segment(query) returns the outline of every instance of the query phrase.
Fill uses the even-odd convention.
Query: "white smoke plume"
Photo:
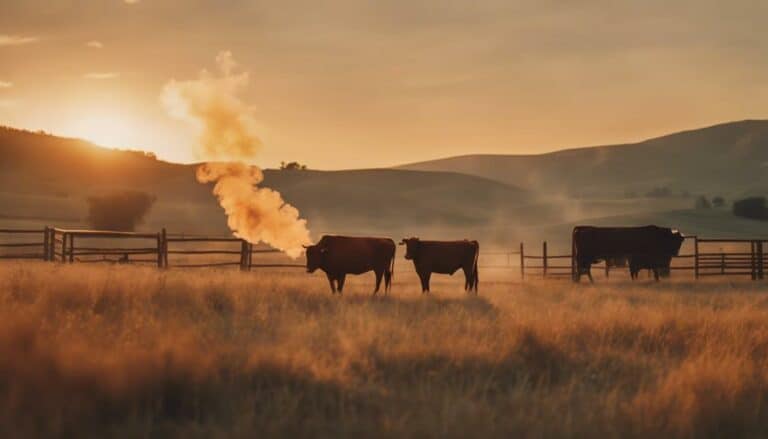
[[[302,245],[311,243],[305,219],[300,218],[298,209],[284,202],[279,192],[256,186],[264,179],[260,168],[246,164],[254,159],[262,146],[262,142],[257,134],[258,124],[251,108],[240,99],[240,92],[248,85],[249,77],[247,73],[234,73],[237,66],[230,52],[221,52],[216,58],[218,75],[203,70],[197,79],[182,81],[171,80],[163,89],[161,99],[169,114],[192,125],[198,132],[197,156],[207,162],[197,169],[197,180],[201,183],[215,183],[214,192],[228,218],[228,225],[235,235],[253,243],[264,242],[295,258],[302,254]]]

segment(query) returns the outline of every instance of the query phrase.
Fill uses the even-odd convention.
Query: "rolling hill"
[[[467,155],[404,165],[397,169],[450,172],[481,176],[541,193],[586,197],[621,197],[627,193],[643,194],[656,188],[668,188],[674,193],[688,192],[693,194],[724,195],[729,197],[768,192],[768,120],[745,120],[677,133],[636,143],[571,149],[537,155]]]
[[[227,231],[224,216],[211,192],[211,187],[196,183],[194,176],[195,166],[163,162],[144,152],[105,149],[84,141],[6,128],[1,128],[0,136],[0,224],[56,223],[65,226],[83,226],[87,211],[86,198],[91,195],[127,189],[145,191],[155,195],[158,201],[147,219],[146,228],[165,226],[178,231],[223,233]],[[294,171],[264,170],[264,185],[280,191],[288,202],[298,207],[315,232],[352,233],[421,233],[436,228],[459,228],[484,225],[532,201],[526,191],[485,178],[448,172],[430,172],[384,169],[346,171]],[[526,210],[527,221],[534,221],[544,213],[546,206]]]

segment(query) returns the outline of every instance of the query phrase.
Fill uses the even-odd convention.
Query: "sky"
[[[249,80],[240,97],[257,119],[262,148],[255,163],[270,168],[282,161],[298,161],[316,169],[333,169],[381,167],[448,156],[477,153],[532,154],[571,147],[636,141],[671,132],[735,120],[768,117],[768,41],[764,28],[768,2],[757,0],[612,1],[608,0],[391,0],[387,1],[317,0],[0,0],[0,124],[83,138],[108,146],[148,150],[170,161],[195,162],[195,134],[186,123],[170,116],[160,99],[168,82],[195,80],[203,69],[215,71],[217,54],[228,51]]]

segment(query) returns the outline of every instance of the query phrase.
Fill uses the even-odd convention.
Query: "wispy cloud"
[[[86,73],[84,76],[85,79],[103,80],[112,79],[119,77],[119,73],[115,72],[93,72],[91,73]]]
[[[87,47],[97,49],[101,49],[105,46],[104,45],[102,42],[95,40],[91,40],[93,41],[88,41],[86,44]]]
[[[33,43],[40,39],[36,37],[15,35],[0,34],[0,47],[7,46],[15,46]]]
[[[13,87],[13,83],[12,82],[4,81],[0,80],[0,89],[9,88]]]

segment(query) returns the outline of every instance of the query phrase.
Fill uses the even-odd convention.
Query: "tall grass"
[[[4,437],[43,436],[166,436],[465,437],[472,436],[580,437],[589,436],[721,437],[768,436],[768,299],[763,284],[718,282],[604,283],[593,286],[556,282],[481,285],[480,298],[464,297],[460,281],[436,283],[432,296],[421,296],[414,278],[401,274],[390,297],[371,299],[369,278],[353,278],[343,297],[329,295],[324,278],[298,273],[211,271],[159,271],[129,267],[64,266],[16,263],[0,265],[0,434]]]

